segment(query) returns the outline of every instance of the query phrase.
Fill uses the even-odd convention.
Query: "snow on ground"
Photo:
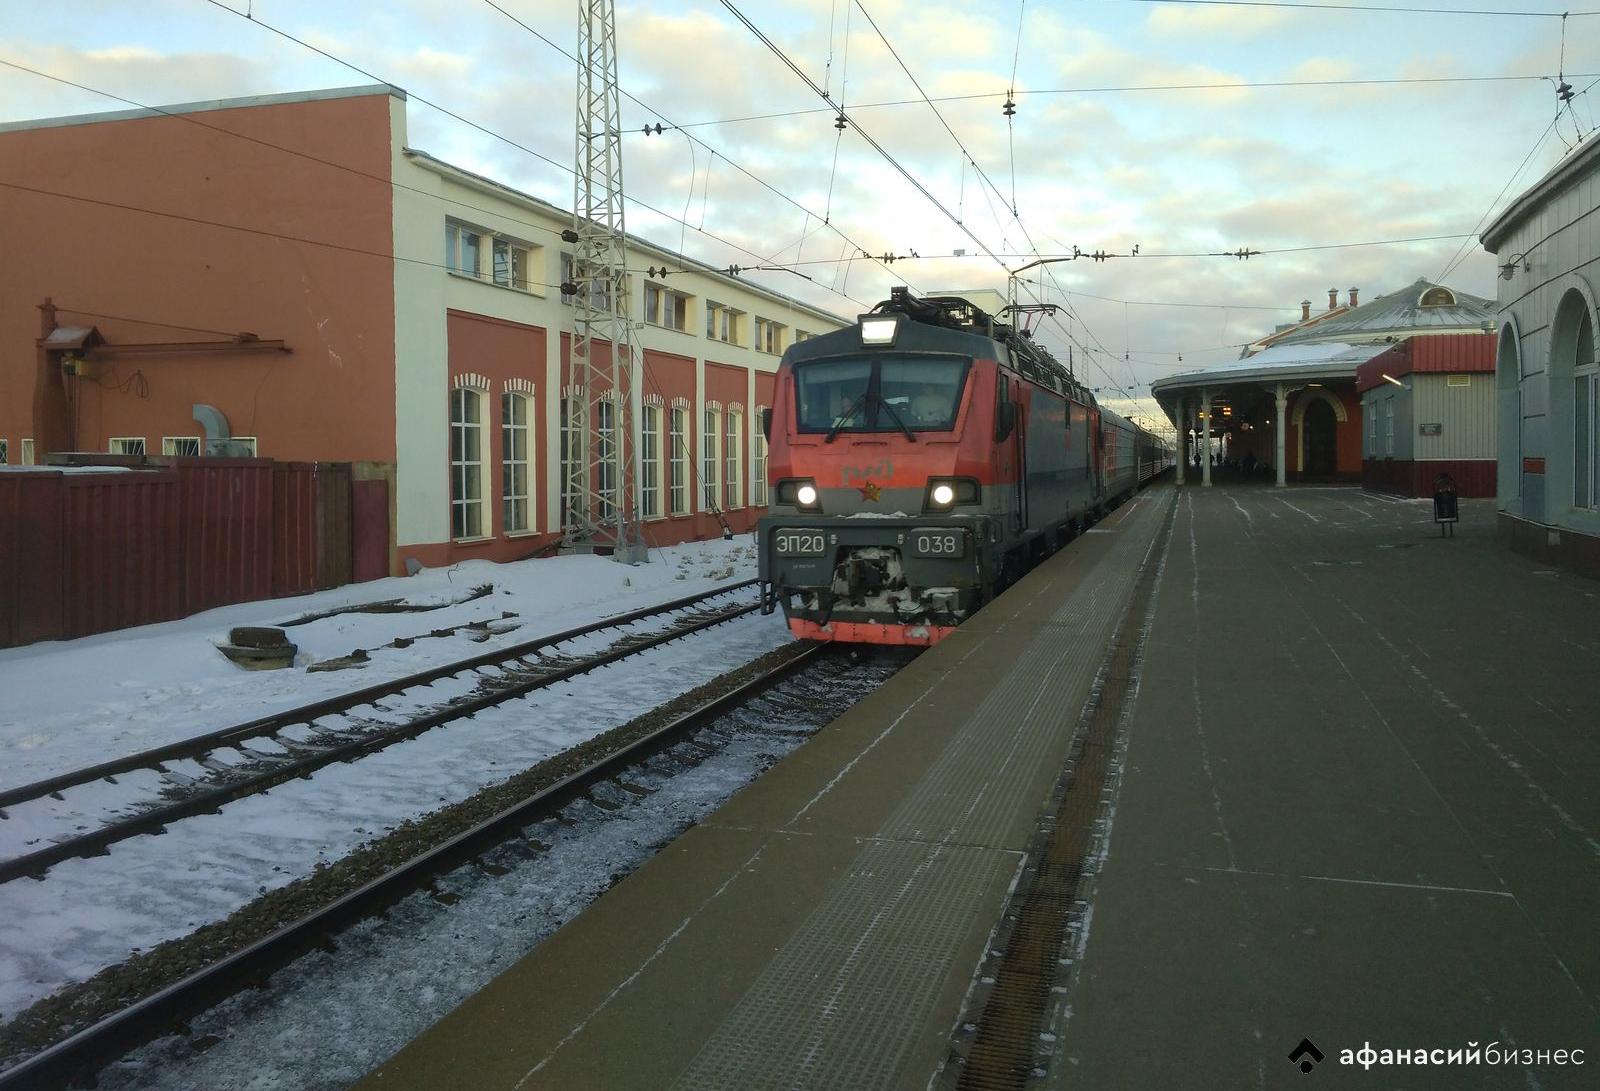
[[[303,596],[224,607],[179,620],[66,641],[0,650],[0,787],[12,787],[438,665],[756,575],[754,537],[743,534],[731,541],[717,540],[652,550],[649,563],[631,567],[595,556],[569,556],[504,564],[475,561]],[[299,651],[294,669],[253,672],[234,665],[215,648],[235,625],[281,625],[304,615],[390,599],[442,608],[416,613],[343,613],[286,629]],[[359,647],[372,656],[365,668],[310,674],[301,668],[319,660],[347,655]],[[472,622],[492,622],[504,630],[477,644],[466,631],[434,638],[432,632]],[[495,589],[487,597],[461,602],[484,584]],[[398,637],[417,638],[407,649],[384,647]]]
[[[225,607],[186,619],[70,641],[0,651],[0,786],[11,786],[247,720],[256,716],[754,576],[755,545],[745,537],[653,550],[649,564],[627,567],[601,557],[576,556],[503,564],[476,562],[299,597]],[[789,640],[778,618],[753,615],[430,732],[352,765],[336,764],[311,777],[170,827],[169,834],[121,842],[106,856],[57,864],[42,883],[26,879],[0,885],[0,1019],[137,951],[224,917],[265,890],[281,886],[410,818],[438,809],[694,687]],[[215,648],[233,626],[283,623],[349,606],[397,599],[440,609],[406,613],[336,613],[287,629],[300,651],[294,669],[252,673],[230,663]],[[76,791],[72,804],[114,809],[121,798],[147,798],[154,775],[134,774]],[[16,812],[0,825],[0,841],[11,856],[44,831],[35,822],[72,816]],[[453,693],[451,681],[385,701],[383,716],[398,720]],[[364,669],[308,674],[303,667],[362,648],[372,656]],[[479,644],[466,631],[430,636],[473,621],[506,627]],[[576,655],[616,639],[607,632],[561,647]],[[415,638],[408,648],[387,647],[396,637]],[[487,584],[493,593],[467,601],[473,590]],[[224,750],[220,761],[243,758]]]
[[[432,731],[351,764],[337,764],[222,808],[222,813],[173,823],[165,835],[137,837],[112,846],[107,855],[55,864],[43,881],[17,880],[0,886],[0,1019],[8,1018],[27,1005],[138,951],[225,917],[263,892],[284,885],[403,822],[459,800],[765,653],[791,639],[780,617],[755,613]],[[567,611],[552,628],[566,627],[577,615]]]

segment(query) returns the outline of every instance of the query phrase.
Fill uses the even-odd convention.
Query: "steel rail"
[[[605,629],[619,627],[757,584],[753,579],[603,619],[585,625],[450,663],[264,716],[226,728],[155,747],[134,754],[9,789],[0,790],[0,808],[29,801],[113,775],[133,771],[219,749],[245,739],[266,735],[283,728],[355,707],[465,671],[518,658],[554,644],[561,643]]]
[[[745,702],[832,648],[818,643],[709,702],[680,715],[673,720],[300,919],[80,1031],[0,1074],[0,1091],[44,1091],[81,1081],[93,1086],[93,1076],[107,1063],[159,1036],[166,1029],[247,988],[256,986],[326,937],[378,913],[411,892],[425,888],[436,877],[470,861],[514,836],[524,825],[554,814],[597,784],[682,741],[692,731]]]
[[[180,801],[142,811],[129,817],[0,862],[0,885],[28,875],[37,876],[63,860],[102,853],[111,845],[131,837],[161,831],[167,824],[200,814],[217,812],[225,804],[266,791],[291,779],[302,778],[334,762],[352,760],[481,711],[756,611],[759,603],[724,610],[708,618],[612,648],[607,651],[477,696],[456,699],[431,713],[368,732],[357,739],[314,749],[296,743],[309,752],[262,770],[198,792]],[[530,643],[547,645],[595,631],[596,625]],[[304,721],[298,709],[280,715],[280,728]],[[430,670],[434,680],[487,664],[473,661],[471,667],[458,664],[444,675]],[[527,654],[527,644],[519,655],[507,649],[489,662],[504,662]],[[207,744],[181,756],[191,757],[218,748]],[[601,629],[629,623],[613,618]],[[700,599],[678,600],[673,608],[680,608]],[[348,693],[342,711],[371,701],[348,703]],[[272,733],[258,728],[250,738]],[[667,608],[657,607],[655,613],[670,612]]]

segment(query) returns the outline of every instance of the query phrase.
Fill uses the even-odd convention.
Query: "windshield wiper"
[[[887,399],[880,395],[878,399],[878,405],[881,410],[886,411],[911,442],[916,442],[916,436]]]
[[[865,391],[861,396],[851,402],[836,420],[825,437],[825,443],[832,443],[843,428],[867,402],[869,394]]]

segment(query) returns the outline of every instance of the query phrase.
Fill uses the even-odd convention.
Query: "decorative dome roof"
[[[1409,286],[1372,300],[1346,312],[1277,339],[1278,345],[1324,342],[1358,343],[1401,338],[1419,333],[1466,332],[1493,328],[1497,306],[1496,302],[1420,279]]]

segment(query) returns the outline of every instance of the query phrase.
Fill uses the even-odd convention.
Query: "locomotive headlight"
[[[949,512],[958,505],[976,504],[980,502],[981,490],[977,481],[970,478],[932,478],[928,481],[924,499],[924,511],[929,513]]]
[[[777,481],[775,489],[775,502],[780,505],[792,505],[805,510],[818,511],[819,493],[812,478],[788,478]]]
[[[897,334],[899,325],[899,316],[883,317],[863,317],[859,320],[860,337],[863,345],[893,345]]]

